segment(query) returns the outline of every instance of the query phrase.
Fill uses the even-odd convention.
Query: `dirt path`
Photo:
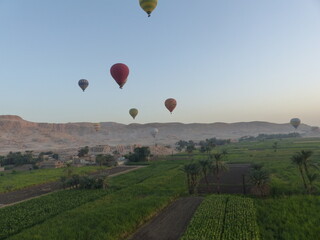
[[[36,197],[61,189],[61,186],[59,182],[52,182],[50,183],[46,183],[28,187],[23,189],[11,192],[5,193],[0,193],[0,207],[2,207],[6,205],[10,205]],[[104,173],[106,173],[111,177],[121,174],[127,173],[127,172],[135,170],[143,166],[119,166],[109,169],[105,170]],[[96,174],[98,173],[94,173],[92,175]]]
[[[195,211],[202,201],[204,199],[200,197],[185,197],[177,200],[170,205],[148,223],[139,229],[129,240],[178,240],[186,230],[188,224],[193,216]]]

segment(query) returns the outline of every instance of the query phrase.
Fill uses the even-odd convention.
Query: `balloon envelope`
[[[296,129],[297,129],[301,122],[302,121],[298,118],[293,118],[290,120],[290,124]]]
[[[86,91],[84,90],[88,87],[89,83],[88,80],[84,79],[80,79],[78,82],[79,87],[84,91]]]
[[[123,85],[126,83],[128,75],[129,75],[129,70],[128,66],[122,63],[116,63],[118,64],[114,64],[110,69],[110,72],[112,76],[122,90]]]
[[[152,129],[150,133],[151,133],[151,135],[155,138],[159,131],[157,128],[153,128],[155,129]]]
[[[133,117],[134,120],[136,116],[137,116],[138,112],[139,111],[135,108],[133,108],[129,110],[129,114]]]
[[[158,0],[139,0],[140,5],[143,10],[148,14],[148,17],[150,17],[152,11],[156,8]]]
[[[165,104],[166,108],[170,111],[171,114],[172,112],[175,108],[177,104],[176,100],[172,98],[167,98],[169,99],[165,100]]]

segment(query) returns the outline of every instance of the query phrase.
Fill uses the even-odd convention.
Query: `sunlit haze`
[[[194,1],[188,0],[161,0],[150,18],[140,8],[138,1],[110,0],[58,0],[54,1],[32,0],[0,0],[0,68],[1,92],[0,115],[11,114],[20,116],[26,120],[37,122],[109,122],[130,123],[167,122],[199,123],[257,121],[285,123],[294,117],[300,118],[302,123],[320,126],[320,0],[270,0],[266,1],[246,0],[217,1],[213,0]],[[121,90],[110,75],[110,67],[118,62],[127,64],[131,71],[127,82]],[[177,106],[171,115],[164,105],[166,98],[176,98]],[[78,80],[83,78],[90,82],[84,93],[78,86]],[[130,108],[137,108],[140,112],[134,121],[128,113]]]

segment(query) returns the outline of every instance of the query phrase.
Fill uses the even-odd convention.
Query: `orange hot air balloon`
[[[167,100],[166,98],[165,104],[166,108],[170,111],[171,114],[172,112],[175,108],[177,104],[176,100],[172,98],[168,98]]]

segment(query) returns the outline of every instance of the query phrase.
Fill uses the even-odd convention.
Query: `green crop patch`
[[[256,220],[256,211],[252,199],[243,197],[226,195],[210,195],[202,203],[197,210],[181,240],[216,240],[214,239],[229,240],[235,239],[240,240],[260,240],[259,235],[258,226]]]

